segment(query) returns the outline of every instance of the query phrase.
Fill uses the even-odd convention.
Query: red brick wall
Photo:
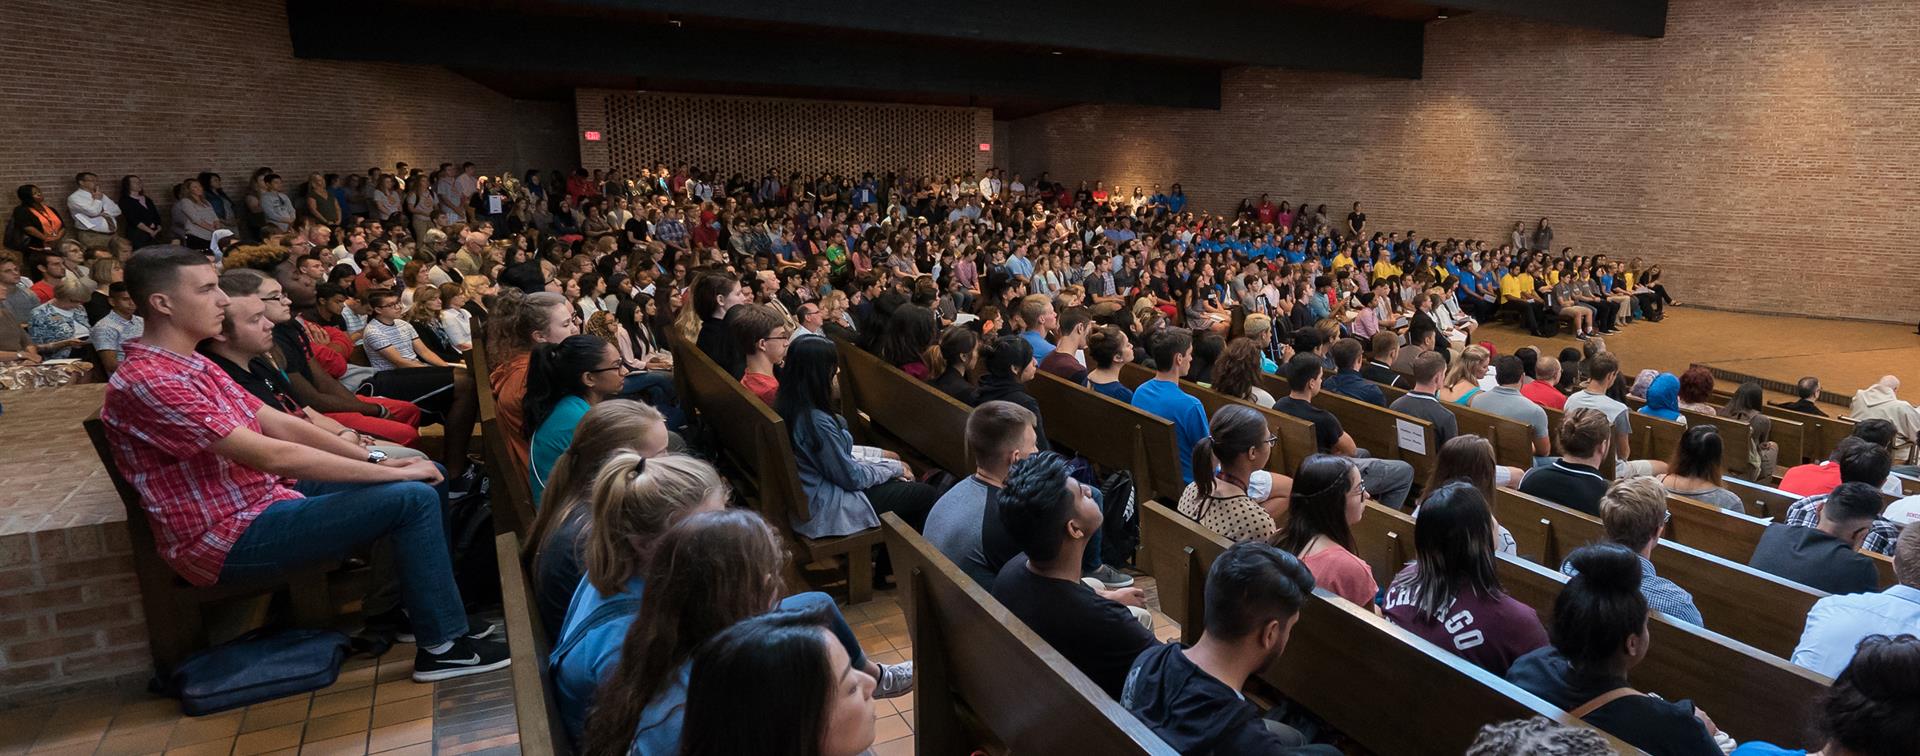
[[[100,680],[151,674],[151,659],[125,521],[64,529],[0,536],[0,702],[15,702],[27,695],[68,688]]]
[[[768,168],[812,174],[831,171],[843,174],[893,170],[909,174],[950,175],[970,170],[979,172],[993,165],[993,151],[979,151],[979,145],[996,141],[990,109],[669,93],[644,93],[576,89],[577,141],[583,164],[590,168],[619,168],[628,179],[639,169],[663,161],[719,170],[723,175],[738,171],[756,179]],[[601,131],[601,141],[586,141],[586,131]]]
[[[1358,199],[1376,227],[1443,237],[1502,238],[1514,221],[1551,217],[1559,244],[1584,252],[1660,260],[1679,299],[1744,310],[1904,321],[1920,320],[1920,187],[1917,183],[1920,61],[1911,52],[1920,25],[1920,3],[1898,0],[1829,2],[1673,0],[1665,39],[1649,40],[1471,14],[1428,26],[1424,79],[1415,81],[1248,69],[1227,76],[1220,111],[1083,106],[1016,121],[1013,150],[1016,170],[1134,185],[1181,181],[1199,209],[1230,210],[1243,197],[1268,192],[1278,201],[1325,203],[1337,219]]]
[[[142,175],[156,199],[175,182],[204,170],[220,172],[229,193],[238,199],[253,168],[270,165],[295,185],[308,172],[358,172],[403,161],[416,166],[473,161],[484,171],[569,168],[576,164],[571,104],[516,101],[439,67],[293,59],[283,1],[277,0],[153,0],[92,4],[37,0],[0,1],[7,77],[0,84],[0,98],[9,112],[0,122],[0,212],[11,212],[19,183],[38,183],[51,200],[72,191],[72,175],[86,169],[113,183],[126,172]]]

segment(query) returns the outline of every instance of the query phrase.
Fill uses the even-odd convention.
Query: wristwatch
[[[377,449],[368,449],[367,462],[377,464],[386,461],[389,457],[384,451]]]

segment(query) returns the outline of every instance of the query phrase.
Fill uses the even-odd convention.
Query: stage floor
[[[1663,323],[1638,323],[1603,339],[1629,372],[1649,368],[1678,373],[1695,363],[1790,383],[1805,375],[1819,376],[1827,391],[1848,395],[1890,373],[1902,379],[1904,399],[1920,398],[1920,335],[1907,325],[1775,316],[1680,307],[1670,309]],[[1477,340],[1490,341],[1504,352],[1532,345],[1554,354],[1566,346],[1580,347],[1581,342],[1567,335],[1544,340],[1532,337],[1514,325],[1483,326]]]

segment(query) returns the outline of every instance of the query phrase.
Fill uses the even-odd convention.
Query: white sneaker
[[[907,694],[913,689],[914,683],[913,663],[909,661],[892,665],[875,663],[882,670],[872,695],[877,699],[896,698]]]

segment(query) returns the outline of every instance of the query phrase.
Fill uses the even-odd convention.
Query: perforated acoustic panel
[[[891,170],[907,175],[951,175],[992,165],[992,154],[979,146],[993,141],[991,111],[984,109],[743,97],[581,90],[576,92],[581,131],[600,130],[600,142],[582,142],[582,157],[587,167],[616,168],[628,175],[658,163],[695,165],[725,175],[738,172],[757,177],[769,169],[810,174],[829,171],[843,174]]]

